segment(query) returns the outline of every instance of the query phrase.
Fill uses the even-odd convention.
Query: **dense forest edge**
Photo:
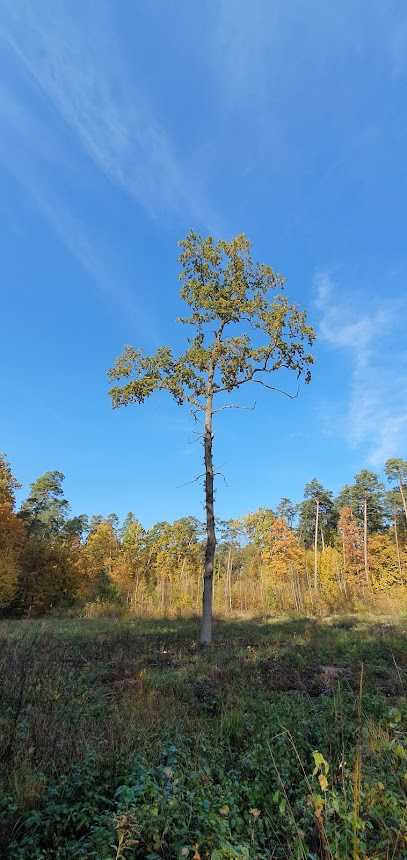
[[[296,504],[284,497],[273,511],[265,507],[238,519],[217,522],[218,539],[215,558],[213,598],[215,612],[221,617],[237,614],[252,616],[287,613],[316,615],[376,608],[386,612],[406,606],[407,556],[407,522],[406,507],[407,460],[393,459],[386,462],[387,487],[373,471],[363,470],[336,496],[315,479],[305,486],[303,500]],[[0,456],[0,609],[3,616],[33,616],[69,612],[87,616],[131,614],[139,616],[188,616],[200,613],[205,535],[204,525],[191,515],[172,522],[159,522],[147,530],[132,512],[120,523],[116,514],[70,516],[69,501],[64,497],[62,472],[50,470],[37,479],[17,511],[15,497],[19,484],[5,455]]]

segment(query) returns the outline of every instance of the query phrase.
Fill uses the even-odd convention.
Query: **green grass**
[[[202,651],[196,644],[196,621],[55,619],[0,622],[0,753],[1,759],[0,856],[15,858],[181,858],[285,858],[386,858],[394,860],[407,856],[405,808],[407,783],[406,717],[407,649],[403,619],[349,618],[218,622],[214,647]]]

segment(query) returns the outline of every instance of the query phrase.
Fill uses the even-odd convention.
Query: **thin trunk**
[[[344,569],[342,573],[343,588],[345,596],[348,598],[348,583],[346,573]]]
[[[320,531],[322,546],[322,550],[325,551],[325,546],[324,533],[321,525],[320,530]]]
[[[184,595],[187,596],[187,585],[188,579],[185,575],[186,563],[186,557],[184,556],[181,566],[180,575],[180,593],[179,597],[181,598],[181,602],[183,601]]]
[[[346,560],[345,539],[344,533],[342,533],[342,547],[343,569],[343,580],[345,584],[345,593],[347,593],[347,577]]]
[[[308,595],[310,599],[312,610],[313,612],[314,606],[314,592],[312,586],[312,582],[310,573],[308,569],[307,561],[305,559],[305,572],[307,583],[307,589]]]
[[[310,576],[307,564],[306,560],[304,565],[305,569],[305,574],[307,582],[307,588],[308,592],[311,592],[311,583]]]
[[[161,611],[163,615],[164,613],[164,579],[162,579],[161,582]]]
[[[133,611],[135,611],[138,603],[139,583],[139,577],[138,575],[136,576],[135,585],[131,596],[130,605],[133,606]]]
[[[299,612],[299,604],[297,591],[296,586],[295,574],[290,565],[289,571],[291,582],[294,604],[296,611]]]
[[[298,611],[297,596],[295,592],[295,588],[294,581],[293,577],[291,577],[291,591],[293,598],[294,609],[297,613]]]
[[[366,582],[368,589],[370,586],[369,572],[368,559],[368,528],[367,505],[367,498],[364,501],[364,562],[365,576]]]
[[[232,556],[232,550],[229,546],[226,564],[225,581],[225,586],[224,590],[225,596],[225,611],[227,607],[231,610],[231,578]]]
[[[265,610],[264,587],[263,578],[263,569],[261,564],[260,562],[259,575],[259,584],[260,598],[261,606],[263,613]]]
[[[406,499],[404,493],[402,482],[400,476],[399,483],[399,487],[403,505],[406,521],[407,523],[407,504]]]
[[[229,553],[228,564],[228,596],[229,610],[231,613],[232,607],[232,552],[230,549]]]
[[[201,602],[202,597],[203,581],[203,577],[201,573],[200,575],[197,582],[196,597],[196,606],[197,612],[199,611],[199,607]]]
[[[339,568],[337,561],[335,561],[335,568],[336,576],[338,584],[339,590],[341,593],[343,590],[343,585],[341,579]]]
[[[319,499],[317,499],[316,502],[315,532],[314,545],[314,587],[317,591],[318,583],[318,538],[319,516]]]
[[[295,574],[295,583],[297,596],[298,606],[298,610],[300,614],[302,610],[302,592],[300,579],[297,571]]]
[[[205,490],[206,527],[207,537],[205,550],[203,596],[200,641],[201,645],[209,645],[212,640],[212,615],[213,593],[213,577],[216,540],[214,509],[214,479],[212,446],[213,442],[212,424],[213,412],[213,372],[209,374],[208,387],[208,393],[205,410],[204,435]]]
[[[402,570],[400,553],[398,537],[397,520],[397,516],[395,512],[394,514],[394,523],[395,539],[397,556],[400,579],[402,579]]]

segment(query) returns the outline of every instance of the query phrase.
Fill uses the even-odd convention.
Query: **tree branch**
[[[277,387],[269,385],[262,380],[254,378],[256,373],[264,373],[271,372],[267,366],[269,360],[271,356],[268,356],[265,361],[264,366],[253,368],[251,372],[243,379],[233,383],[233,388],[239,387],[245,383],[254,382],[262,385],[270,390],[273,390],[284,395],[291,399],[297,399],[299,392],[299,381],[297,385],[297,390],[295,394],[291,394]],[[214,393],[219,393],[234,390],[223,387],[221,388],[215,388]],[[287,367],[287,365],[281,364],[279,368]]]
[[[205,473],[203,473],[196,476],[196,477],[191,480],[181,484],[182,485],[177,485],[177,489],[190,485],[204,478],[205,477]]]
[[[292,394],[282,389],[270,385],[259,379],[253,379],[247,381],[260,384],[270,390],[275,391],[291,399],[297,399],[299,392],[299,383],[298,381],[296,393]]]
[[[218,409],[214,410],[212,414],[216,414],[226,409],[239,409],[243,410],[254,411],[256,407],[256,402],[254,402],[252,406],[248,406],[235,404],[227,404],[223,406]]]

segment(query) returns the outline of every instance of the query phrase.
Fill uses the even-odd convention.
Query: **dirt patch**
[[[261,673],[262,681],[266,689],[284,692],[303,692],[312,697],[330,694],[335,691],[339,682],[353,683],[353,674],[351,668],[332,665],[312,666],[299,670],[288,664],[283,664],[273,660],[269,659],[261,662],[258,667]]]
[[[317,676],[322,688],[329,692],[336,688],[339,682],[347,681],[348,682],[352,680],[352,672],[350,668],[333,665],[322,665]]]
[[[263,684],[267,689],[282,692],[289,692],[293,691],[304,692],[314,692],[314,674],[312,670],[301,671],[288,664],[284,664],[273,659],[267,659],[259,662],[258,666]]]

